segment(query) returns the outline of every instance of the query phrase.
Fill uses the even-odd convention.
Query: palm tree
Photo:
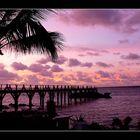
[[[0,10],[0,55],[4,55],[3,54],[1,50],[4,47],[9,50],[18,53],[28,54],[36,52],[42,54],[47,54],[52,57],[52,60],[55,60],[57,58],[58,54],[57,55],[58,49],[62,49],[63,43],[63,39],[61,34],[57,32],[48,32],[41,24],[39,20],[44,19],[42,14],[55,11],[47,9],[49,10],[43,9],[45,10],[35,9],[30,10],[22,9],[17,9],[15,10]]]

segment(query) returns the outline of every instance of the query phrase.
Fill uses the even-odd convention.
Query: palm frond
[[[45,55],[46,51],[52,58],[54,60],[56,59],[58,55],[57,53],[58,49],[61,49],[63,45],[63,38],[61,34],[56,32],[49,32],[42,26],[38,20],[43,18],[42,13],[42,12],[45,12],[41,10],[19,10],[15,11],[9,11],[7,14],[3,15],[3,20],[5,19],[6,21],[6,17],[10,20],[14,13],[14,16],[16,12],[17,16],[5,27],[1,27],[0,30],[0,43],[4,42],[7,42],[0,47],[7,45],[10,50],[13,51],[24,53],[24,54],[29,53],[37,52],[38,53],[44,53]],[[46,10],[49,11],[53,11],[51,10]],[[18,15],[17,13],[18,11]]]
[[[6,27],[2,28],[0,28],[0,40],[1,38],[1,37],[5,36],[9,30],[16,28],[20,23],[26,23],[26,21],[31,20],[38,21],[38,19],[42,19],[45,18],[41,15],[43,15],[42,12],[43,14],[42,10],[17,10],[16,13],[17,11],[17,16],[13,19],[11,21]],[[45,13],[48,13],[46,12],[50,10],[45,10]]]
[[[3,12],[0,12],[1,14],[0,13],[1,17],[0,22],[0,26],[5,25],[6,27],[6,23],[12,20],[12,19],[16,14],[17,10],[7,10]]]
[[[62,41],[63,41],[62,35],[58,33],[52,32],[46,32],[44,33],[39,33],[25,38],[16,40],[10,41],[8,46],[11,51],[14,51],[26,54],[29,53],[29,54],[32,53],[36,52],[37,53],[44,54],[48,53],[47,54],[52,57],[53,61],[54,60],[58,57],[57,51],[58,53],[58,49],[61,49],[63,45]],[[11,47],[12,46],[14,47]]]

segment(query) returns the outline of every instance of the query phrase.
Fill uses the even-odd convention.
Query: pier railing
[[[38,94],[40,98],[40,108],[43,109],[44,109],[44,99],[46,94],[50,95],[49,96],[49,101],[54,101],[54,97],[56,100],[56,105],[59,106],[68,105],[72,104],[72,100],[70,97],[71,94],[84,93],[86,94],[87,93],[95,91],[96,88],[92,86],[88,86],[74,85],[27,85],[7,84],[1,84],[0,87],[0,109],[2,112],[3,104],[3,100],[6,94],[10,94],[11,96],[14,100],[15,111],[19,110],[18,109],[18,101],[19,97],[22,93],[26,93],[28,97],[29,101],[29,109],[32,109],[32,100],[35,94]],[[80,104],[82,101],[86,101],[86,97],[84,100],[80,98],[79,100]],[[74,101],[75,105],[77,102],[77,98],[75,98]]]

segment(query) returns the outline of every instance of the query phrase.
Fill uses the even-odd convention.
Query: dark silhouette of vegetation
[[[85,130],[129,130],[130,128],[130,123],[132,120],[132,118],[128,116],[122,121],[122,120],[117,117],[115,118],[113,118],[112,123],[112,127],[107,127],[109,126],[102,125],[98,123],[93,121],[91,124],[86,123],[86,122],[83,116],[79,116],[81,117],[77,117],[79,118],[75,120],[77,121],[75,122],[72,128],[72,130],[78,130],[76,129]],[[138,130],[140,130],[140,122],[138,122]],[[84,126],[83,124],[84,121]]]
[[[23,110],[25,111],[9,112],[1,112],[0,115],[0,130],[68,130],[66,129],[73,130],[129,130],[130,128],[130,123],[132,120],[132,118],[128,116],[123,121],[117,117],[112,120],[112,126],[108,127],[109,126],[102,125],[98,123],[93,121],[91,124],[87,123],[83,116],[75,117],[77,118],[73,120],[74,122],[71,129],[69,126],[71,124],[67,123],[69,122],[66,117],[62,117],[62,118],[56,114],[57,115],[52,114],[54,115],[53,117],[48,114],[48,110],[46,111],[35,111]],[[52,105],[48,106],[49,110],[55,104],[51,103],[47,103]],[[140,123],[139,121],[136,130],[140,130]],[[58,119],[55,119],[56,118]]]
[[[47,54],[53,58],[54,61],[57,58],[58,54],[57,55],[58,49],[62,49],[63,43],[63,38],[61,34],[57,32],[48,32],[39,21],[47,17],[43,15],[45,15],[49,12],[56,12],[52,10],[42,9],[44,10],[36,9],[29,10],[21,9],[15,9],[13,10],[0,10],[0,55],[3,55],[1,49],[6,47],[8,50],[13,51],[17,53],[24,53],[22,54],[32,53],[36,52],[42,54]]]
[[[123,120],[123,121],[118,118],[118,117],[113,119],[112,125],[113,129],[118,129],[121,130],[119,129],[125,130],[129,130],[129,125],[132,120],[132,118],[128,116]]]

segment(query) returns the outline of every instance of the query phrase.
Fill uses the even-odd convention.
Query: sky
[[[48,55],[42,55],[38,54],[26,55],[19,55],[12,53],[3,50],[4,55],[0,55],[0,84],[24,84],[63,85],[92,85],[97,87],[122,86],[134,86],[140,85],[140,10],[132,9],[74,9],[58,9],[56,13],[51,13],[45,16],[44,20],[40,21],[43,25],[48,31],[56,31],[62,33],[64,38],[64,45],[63,50],[58,50],[58,58],[56,62],[52,62]]]

